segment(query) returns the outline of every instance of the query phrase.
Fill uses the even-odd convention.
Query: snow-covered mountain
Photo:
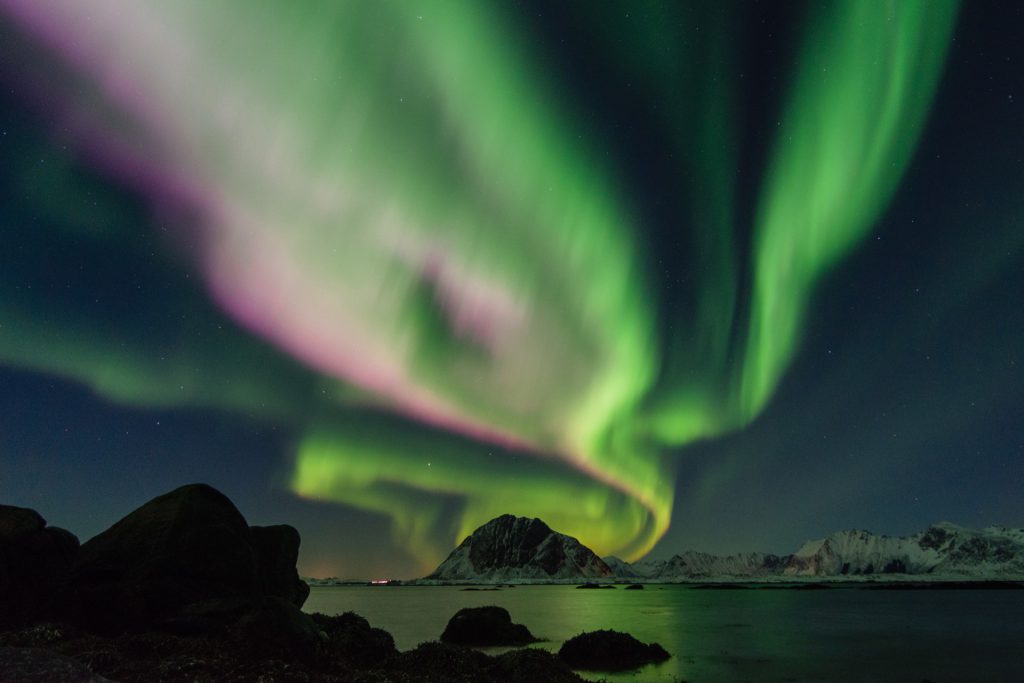
[[[743,579],[760,580],[881,575],[960,579],[1024,578],[1024,529],[992,527],[977,531],[942,522],[911,536],[893,537],[862,531],[841,531],[822,539],[807,542],[792,555],[745,553],[724,556],[688,551],[665,560],[645,560],[632,564],[616,557],[600,558],[576,539],[553,531],[542,520],[502,515],[477,529],[464,540],[433,573],[420,581],[428,583],[465,582],[495,583],[571,581],[615,578],[628,580],[675,581],[719,579]]]
[[[611,578],[613,573],[606,563],[576,539],[553,531],[540,519],[503,515],[478,528],[460,544],[434,572],[421,581],[428,582],[502,582],[594,579]]]
[[[1024,529],[992,527],[977,531],[946,523],[940,523],[909,537],[893,537],[862,531],[840,531],[826,538],[807,542],[794,554],[781,556],[758,553],[746,553],[724,556],[689,551],[665,560],[646,560],[630,564],[616,558],[605,558],[617,578],[662,581],[679,581],[714,578],[825,577],[891,575],[978,579],[1024,577]]]
[[[781,557],[773,554],[755,553],[746,553],[724,556],[714,555],[701,552],[688,551],[665,560],[655,560],[641,561],[629,567],[636,575],[645,578],[661,580],[671,580],[714,577],[753,577],[774,575],[780,573],[785,566],[790,556]]]
[[[992,527],[977,531],[946,523],[940,523],[912,536],[892,537],[861,531],[842,531],[820,540],[807,542],[793,555],[783,573],[790,576],[821,576],[887,574],[929,574],[945,576],[986,577],[1024,575],[1024,530]]]
[[[615,556],[609,556],[602,558],[616,578],[640,578],[644,576],[637,567]]]

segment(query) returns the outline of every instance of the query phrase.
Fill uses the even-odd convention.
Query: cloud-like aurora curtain
[[[635,206],[601,141],[592,139],[531,47],[532,34],[500,5],[478,2],[151,2],[143,0],[0,0],[3,15],[29,58],[8,75],[87,164],[146,198],[204,284],[189,298],[158,296],[100,323],[65,301],[63,317],[39,315],[44,302],[29,296],[4,301],[0,361],[79,379],[111,399],[144,406],[199,405],[269,417],[301,431],[290,485],[297,494],[389,514],[399,540],[428,566],[469,530],[502,512],[538,516],[603,553],[642,556],[669,527],[674,485],[672,448],[744,426],[763,409],[798,346],[805,312],[818,278],[870,231],[909,162],[939,77],[956,12],[953,2],[836,2],[811,11],[760,193],[749,264],[734,247],[729,166],[733,154],[728,55],[709,62],[722,73],[692,73],[686,49],[673,56],[631,50],[632,67],[675,80],[667,124],[680,127],[673,140],[697,172],[692,179],[707,219],[692,242],[709,253],[711,275],[693,280],[699,305],[670,344],[661,338],[663,310]],[[206,344],[167,345],[161,355],[141,323],[184,307],[211,333]],[[98,251],[131,247],[131,237],[82,228],[76,237]],[[751,269],[750,301],[737,306],[737,272]],[[666,24],[653,23],[630,37],[638,44]],[[730,12],[714,13],[725,42]],[[241,326],[224,332],[218,309]],[[5,221],[1,230],[27,229]]]

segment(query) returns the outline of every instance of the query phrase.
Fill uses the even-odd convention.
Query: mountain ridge
[[[665,581],[714,578],[754,579],[763,577],[796,578],[864,577],[872,575],[985,579],[1024,575],[1024,530],[995,526],[974,530],[941,521],[918,533],[900,537],[877,534],[864,530],[838,531],[824,538],[806,541],[793,554],[741,553],[726,556],[690,551],[675,555],[667,560],[643,560],[631,565],[627,563],[613,565],[618,577]]]
[[[645,559],[632,564],[614,556],[601,559],[576,539],[551,529],[541,519],[503,515],[479,527],[456,547],[434,572],[418,581],[424,583],[495,583],[564,582],[604,580],[659,582],[724,579],[765,581],[871,577],[933,579],[997,579],[1024,576],[1024,530],[997,526],[974,530],[942,521],[910,536],[890,536],[862,530],[842,530],[820,539],[806,541],[792,554],[750,552],[721,555],[689,550],[661,560]]]

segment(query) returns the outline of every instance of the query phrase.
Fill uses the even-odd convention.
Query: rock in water
[[[542,520],[504,515],[481,526],[465,539],[427,579],[439,581],[469,581],[500,582],[512,580],[549,580],[612,577],[612,571],[604,561],[576,539],[553,531]]]
[[[74,561],[79,549],[78,538],[66,530],[47,526],[43,517],[32,509],[0,505],[0,629],[33,622],[51,615],[68,583]]]
[[[657,643],[645,644],[628,634],[611,630],[601,630],[580,634],[565,642],[557,655],[573,668],[606,671],[618,671],[636,668],[645,664],[667,660],[672,656]]]
[[[517,646],[537,642],[537,640],[524,625],[512,623],[510,615],[506,609],[496,606],[485,606],[460,609],[449,621],[441,637],[441,642],[471,646]]]
[[[339,657],[343,662],[357,669],[370,669],[384,667],[398,656],[392,635],[382,629],[371,627],[366,619],[352,612],[347,612],[340,615],[331,616],[315,613],[311,616],[314,622],[327,636],[326,650],[333,656]]]

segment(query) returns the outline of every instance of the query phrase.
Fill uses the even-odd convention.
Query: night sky
[[[845,0],[823,3],[267,1],[0,0],[0,502],[31,507],[85,540],[152,497],[184,483],[206,481],[228,494],[252,524],[291,523],[303,534],[300,573],[354,577],[422,575],[473,528],[502,513],[536,516],[605,554],[663,557],[685,550],[793,552],[802,541],[851,527],[904,535],[943,519],[970,527],[1024,523],[1024,3]]]

